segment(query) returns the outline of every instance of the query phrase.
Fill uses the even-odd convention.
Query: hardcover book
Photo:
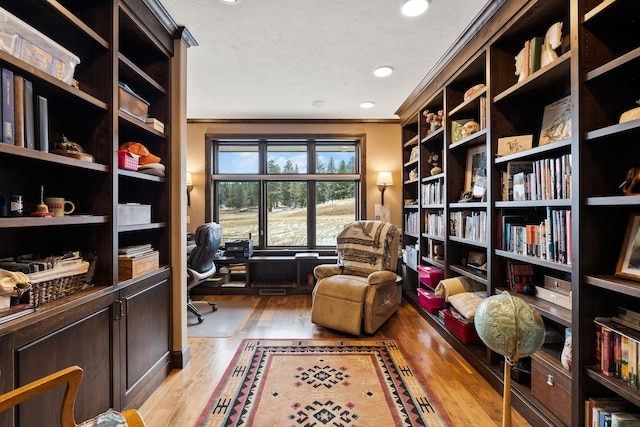
[[[567,96],[546,106],[544,110],[539,141],[538,145],[542,146],[547,144],[564,140],[571,138],[571,97]]]
[[[2,139],[4,143],[11,144],[15,144],[14,115],[14,75],[12,71],[3,68],[1,72],[2,86]]]

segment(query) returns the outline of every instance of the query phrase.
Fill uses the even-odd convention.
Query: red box
[[[136,171],[138,170],[138,165],[139,161],[138,157],[132,154],[125,150],[118,150],[118,164],[119,168],[127,170]]]
[[[442,309],[446,308],[446,303],[444,298],[437,296],[431,291],[427,289],[421,288],[417,288],[418,295],[418,299],[421,306],[431,313],[436,314]]]
[[[464,344],[475,344],[482,343],[478,336],[473,321],[468,321],[466,322],[454,317],[448,308],[444,313],[445,328],[449,331]]]
[[[444,277],[444,271],[436,266],[419,265],[417,268],[420,282],[433,290]]]

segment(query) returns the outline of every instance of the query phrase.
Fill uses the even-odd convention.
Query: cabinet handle
[[[554,379],[553,375],[549,374],[548,375],[547,380],[547,384],[550,386],[554,386]]]
[[[128,309],[128,302],[126,298],[125,297],[124,302],[122,298],[115,301],[119,305],[119,309],[116,309],[116,315],[115,319],[118,320],[125,317]]]

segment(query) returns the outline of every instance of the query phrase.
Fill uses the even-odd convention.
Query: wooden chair
[[[3,412],[16,406],[30,399],[66,383],[66,388],[62,405],[61,418],[60,423],[61,427],[68,427],[89,426],[93,425],[92,421],[110,414],[109,412],[104,413],[99,415],[93,419],[77,424],[74,415],[74,408],[76,395],[83,375],[83,369],[77,366],[71,366],[42,378],[34,381],[2,395],[0,395],[0,412]],[[113,413],[117,416],[121,413],[129,427],[147,427],[137,410],[133,409],[129,409],[119,413]]]

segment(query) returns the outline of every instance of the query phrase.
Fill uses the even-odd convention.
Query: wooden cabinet
[[[182,198],[171,198],[172,185],[181,181],[184,165],[175,162],[182,142],[171,138],[184,123],[173,121],[171,103],[182,98],[180,92],[184,86],[174,74],[174,45],[180,39],[187,47],[195,44],[187,30],[176,26],[158,1],[134,0],[26,0],[20,1],[0,0],[0,7],[78,56],[80,61],[75,70],[76,87],[57,79],[46,72],[0,49],[0,66],[31,82],[34,96],[47,98],[50,149],[64,137],[81,145],[94,161],[85,161],[52,153],[48,150],[10,144],[4,139],[0,144],[0,195],[23,195],[24,216],[0,218],[0,259],[34,252],[45,256],[71,250],[93,253],[98,257],[91,286],[80,292],[43,304],[37,312],[0,325],[0,339],[3,343],[0,361],[2,391],[8,390],[72,364],[80,365],[85,371],[76,412],[78,419],[85,419],[111,407],[118,409],[140,405],[169,371],[172,346],[172,305],[184,303],[184,298],[174,302],[171,277],[171,265],[180,242],[172,241],[172,232],[183,219],[171,213]],[[118,282],[118,247],[150,242],[159,253],[159,268],[145,275]],[[164,174],[150,174],[118,168],[117,150],[124,142],[139,142],[160,159]],[[119,109],[119,82],[124,83],[148,103],[148,115],[164,123],[164,131]],[[59,196],[74,202],[76,209],[73,215],[51,218],[32,217],[40,197],[41,185],[46,196]],[[151,220],[145,224],[123,225],[118,212],[118,203],[138,203],[151,206]],[[29,413],[49,419],[46,402],[38,401],[20,415],[22,425],[32,425]]]
[[[640,5],[632,1],[509,0],[488,6],[459,42],[398,111],[403,128],[402,152],[405,175],[403,187],[406,199],[419,199],[403,208],[420,219],[413,229],[405,218],[404,245],[413,245],[414,231],[420,230],[419,262],[443,266],[447,277],[464,276],[485,285],[490,295],[509,287],[509,265],[522,264],[533,271],[533,282],[540,287],[551,278],[571,282],[571,304],[554,304],[533,295],[517,294],[540,312],[547,329],[559,332],[562,339],[569,328],[573,337],[572,370],[563,369],[560,358],[562,343],[544,345],[536,360],[544,360],[544,370],[537,364],[534,376],[543,371],[561,373],[563,405],[546,396],[541,378],[533,378],[532,383],[512,384],[513,404],[535,425],[584,425],[584,403],[587,398],[617,395],[640,407],[640,391],[621,380],[603,375],[597,365],[595,317],[615,315],[618,306],[637,307],[640,296],[640,282],[614,276],[630,215],[639,212],[637,195],[623,196],[620,187],[630,169],[638,166],[640,125],[638,119],[619,123],[621,114],[637,106],[640,45],[636,18]],[[464,345],[445,328],[439,317],[424,310],[424,314],[476,369],[499,390],[501,386],[500,356],[479,345]],[[561,40],[555,47],[552,60],[523,74],[516,72],[516,61],[524,47],[542,41],[550,28],[561,29]],[[442,205],[435,203],[427,191],[417,196],[407,172],[416,168],[422,185],[440,180],[422,167],[434,150],[443,150],[442,180],[446,197]],[[469,165],[470,155],[486,150],[485,192],[465,201],[464,191],[473,191],[468,176],[476,172]],[[559,100],[568,106],[567,119],[560,123],[572,133],[548,141],[545,113]],[[532,147],[498,154],[506,138],[530,135]],[[422,112],[443,109],[445,119],[442,132],[431,133]],[[480,129],[470,135],[456,136],[456,122],[477,121]],[[525,178],[524,197],[515,196],[510,182],[521,169]],[[434,213],[443,213],[445,225],[443,237],[429,231]],[[468,266],[469,252],[483,253],[487,262],[484,270]],[[482,233],[469,235],[468,218],[481,215]],[[433,243],[441,241],[445,248],[443,259],[435,261],[432,251]],[[511,232],[522,233],[524,244],[510,242]],[[404,288],[406,295],[418,305],[415,289]],[[418,159],[408,157],[413,145],[420,146]],[[552,240],[545,234],[551,228],[561,233]]]

